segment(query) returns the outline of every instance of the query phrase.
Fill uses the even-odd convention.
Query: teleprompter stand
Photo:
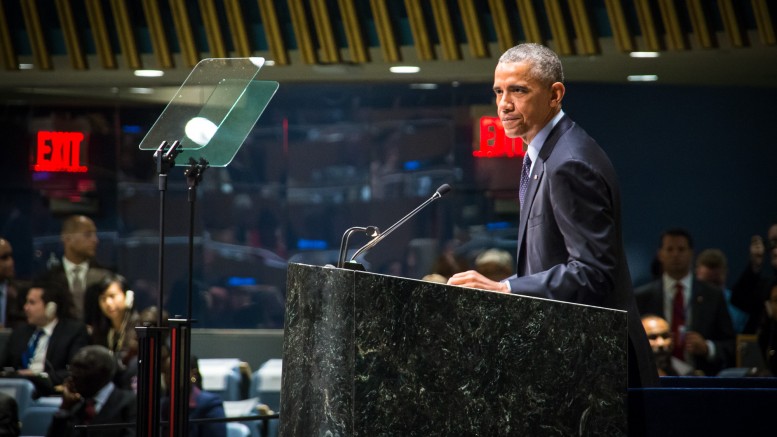
[[[230,163],[278,88],[278,82],[255,80],[264,62],[264,58],[231,58],[226,59],[204,59],[198,63],[140,144],[140,150],[153,150],[159,176],[160,204],[159,279],[158,316],[156,325],[137,327],[139,341],[138,404],[137,436],[151,437],[162,436],[161,422],[167,419],[169,426],[165,434],[174,437],[188,436],[189,374],[192,314],[194,212],[198,186],[207,167],[225,167]],[[163,319],[164,297],[164,245],[165,193],[167,189],[167,174],[179,158],[188,162],[185,172],[190,202],[187,315],[168,320],[169,328]],[[159,407],[161,370],[166,364],[163,351],[169,340],[170,414],[167,418],[160,417]]]

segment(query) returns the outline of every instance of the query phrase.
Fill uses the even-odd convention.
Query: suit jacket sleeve
[[[59,322],[61,326],[57,326],[50,342],[47,354],[48,365],[53,367],[53,369],[48,369],[50,378],[53,385],[57,385],[62,384],[68,373],[66,369],[67,365],[78,351],[90,342],[89,336],[85,326],[82,322],[66,319],[64,319]]]
[[[557,253],[537,253],[527,252],[529,256],[540,256],[560,261],[543,272],[508,279],[513,292],[572,302],[601,305],[605,298],[614,288],[617,260],[618,235],[616,227],[616,219],[609,185],[602,175],[584,161],[570,159],[548,172],[546,189],[553,203],[552,211],[546,209],[542,215],[529,216],[527,224],[527,232],[540,232],[545,240],[540,251]]]

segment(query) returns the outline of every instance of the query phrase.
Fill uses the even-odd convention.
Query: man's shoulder
[[[66,318],[62,319],[59,319],[54,329],[54,332],[59,332],[66,333],[72,335],[78,335],[84,333],[88,334],[87,328],[85,324],[81,321],[75,319]]]
[[[120,405],[122,404],[133,403],[135,402],[136,396],[133,391],[116,387],[112,392],[108,400]]]
[[[704,282],[694,279],[692,285],[693,289],[693,293],[696,295],[705,296],[709,297],[722,299],[724,296],[723,290],[719,288]]]
[[[635,295],[643,296],[655,293],[658,291],[661,291],[661,284],[659,280],[654,280],[652,281],[637,287],[635,287],[634,291]]]
[[[29,338],[34,331],[35,331],[36,327],[27,323],[22,323],[14,327],[10,335],[10,338],[14,338],[25,337]]]

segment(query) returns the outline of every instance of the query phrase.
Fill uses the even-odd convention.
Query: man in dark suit
[[[132,391],[116,388],[112,382],[116,367],[115,358],[109,350],[103,346],[93,345],[81,349],[73,358],[70,364],[71,375],[66,384],[60,408],[53,417],[47,436],[54,437],[64,437],[86,435],[73,427],[80,425],[93,425],[117,423],[132,423],[127,428],[93,431],[88,434],[109,437],[127,437],[136,435],[135,425],[137,408],[135,395]]]
[[[735,334],[722,290],[695,279],[691,270],[693,258],[693,244],[690,234],[682,229],[671,229],[663,232],[657,256],[663,271],[661,279],[635,289],[638,308],[642,314],[654,314],[666,319],[672,328],[675,356],[693,365],[695,369],[702,372],[706,375],[713,376],[723,369],[733,365]]]
[[[64,253],[60,263],[55,265],[43,276],[44,280],[61,284],[70,291],[75,307],[75,315],[89,326],[93,326],[100,318],[99,306],[96,295],[87,295],[87,291],[92,286],[100,282],[110,271],[99,265],[95,260],[98,243],[96,224],[89,218],[83,215],[73,215],[64,220],[61,231],[61,238]]]
[[[13,248],[10,242],[6,239],[0,238],[0,327],[5,327],[12,328],[18,324],[27,321],[20,302],[23,296],[26,286],[16,279],[13,252]]]
[[[561,103],[565,93],[561,63],[557,55],[545,47],[535,44],[522,44],[504,52],[495,70],[494,89],[499,116],[508,138],[520,137],[527,147],[520,187],[521,209],[518,236],[517,274],[500,282],[495,282],[473,271],[456,274],[449,280],[449,284],[560,300],[619,309],[628,311],[629,359],[629,386],[651,386],[657,384],[657,375],[650,348],[635,305],[627,262],[623,248],[619,188],[615,172],[607,156],[594,140],[562,111]]]
[[[62,384],[68,373],[67,365],[76,352],[89,343],[89,337],[85,325],[80,321],[73,319],[69,310],[71,306],[68,293],[55,284],[33,283],[27,294],[24,309],[27,319],[27,324],[17,326],[12,332],[0,359],[3,367],[11,367],[17,370],[20,375],[32,377],[46,372],[52,385]]]

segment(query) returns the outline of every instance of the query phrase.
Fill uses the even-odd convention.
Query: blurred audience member
[[[428,274],[423,277],[422,278],[423,281],[439,283],[446,284],[448,279],[448,278],[437,273],[431,273],[433,274]]]
[[[64,253],[60,263],[50,267],[49,271],[44,276],[45,280],[62,284],[72,294],[75,307],[75,315],[91,327],[99,320],[99,307],[95,296],[86,296],[86,290],[98,282],[110,272],[98,264],[95,259],[98,244],[97,229],[93,221],[88,217],[81,215],[73,215],[64,220],[61,232],[61,237]]]
[[[87,435],[98,435],[102,437],[127,437],[135,435],[137,403],[135,393],[115,387],[112,381],[116,368],[115,357],[107,348],[97,345],[93,345],[82,348],[70,361],[70,376],[65,385],[60,409],[55,413],[46,437],[73,437],[87,434],[73,428],[78,425],[92,425],[116,423],[131,423],[127,428],[93,431]]]
[[[0,392],[0,437],[18,437],[20,434],[20,424],[18,410],[18,404],[14,398],[4,393]]]
[[[13,328],[17,324],[27,321],[20,300],[26,286],[16,279],[12,244],[7,240],[0,237],[0,328],[5,327]]]
[[[27,294],[24,309],[27,319],[27,324],[17,326],[11,334],[0,361],[3,367],[14,367],[21,376],[34,376],[46,372],[52,385],[61,385],[68,374],[67,365],[79,349],[90,343],[86,327],[81,321],[72,318],[70,294],[56,284],[46,283],[33,283]]]
[[[199,371],[197,356],[191,356],[189,381],[191,382],[189,400],[189,419],[207,419],[226,418],[222,400],[218,395],[202,390],[201,382],[202,378]],[[225,422],[207,422],[205,423],[189,423],[188,437],[227,437],[227,427]],[[161,399],[161,418],[164,422],[170,419],[170,399],[169,395]],[[167,388],[171,387],[170,360],[167,358],[163,371],[163,376]]]
[[[769,299],[770,286],[777,276],[777,223],[773,223],[768,229],[766,243],[760,235],[751,236],[749,252],[749,262],[732,288],[732,303],[749,314],[748,322],[743,332],[750,334],[756,333],[765,316],[765,311],[763,302]],[[765,266],[764,259],[768,249],[770,264]]]
[[[672,337],[668,323],[663,318],[653,315],[644,315],[641,320],[652,349],[656,364],[659,376],[684,376],[692,374],[694,370],[689,364],[677,358],[672,355],[673,349]]]
[[[95,325],[92,335],[93,343],[107,347],[116,357],[118,368],[115,382],[119,387],[128,388],[132,377],[137,373],[138,340],[135,329],[140,323],[140,315],[133,310],[134,295],[133,291],[127,289],[127,281],[123,276],[116,274],[109,274],[97,284],[90,288],[89,292],[94,293],[97,297],[102,316]]]
[[[726,286],[727,272],[727,258],[721,250],[717,249],[706,249],[697,256],[695,273],[696,279],[714,286],[722,290],[725,298],[734,329],[737,334],[742,333],[747,323],[749,315],[745,312],[731,303],[731,299],[732,291]]]
[[[777,376],[777,281],[774,281],[771,289],[769,298],[765,303],[765,310],[766,314],[758,334],[758,340],[762,350],[767,369],[771,372],[772,375]]]
[[[475,270],[493,281],[500,281],[512,275],[514,271],[515,262],[511,254],[507,251],[503,249],[489,249],[478,255],[475,261]]]
[[[657,254],[662,267],[662,278],[634,290],[638,308],[641,314],[655,314],[669,321],[673,339],[674,356],[693,365],[695,369],[711,376],[734,364],[735,335],[722,290],[716,288],[694,279],[691,270],[693,258],[693,244],[690,234],[682,229],[669,229],[662,234]]]

